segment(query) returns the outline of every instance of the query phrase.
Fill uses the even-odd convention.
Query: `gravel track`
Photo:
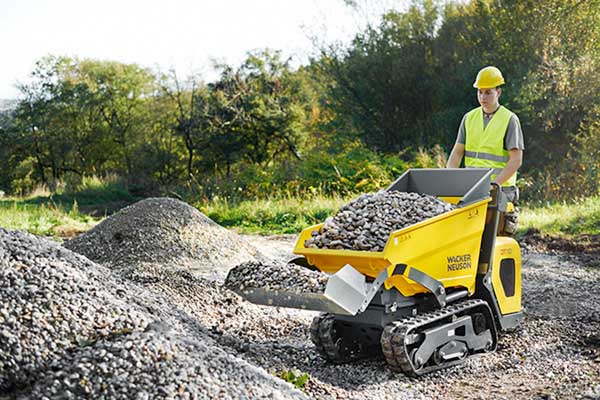
[[[130,256],[114,248],[89,250],[103,262],[103,267],[48,240],[0,229],[0,398],[112,398],[206,398],[433,399],[525,399],[600,398],[600,292],[598,286],[600,270],[574,257],[524,252],[523,289],[525,320],[514,332],[501,335],[497,352],[467,361],[465,365],[416,379],[391,371],[381,358],[344,365],[333,365],[320,358],[309,339],[309,328],[314,312],[252,305],[221,285],[228,268],[246,260],[196,269],[164,244],[159,258],[144,256],[149,247],[130,247]],[[285,263],[295,243],[291,236],[276,237],[234,236],[238,241],[274,257],[272,263]],[[291,368],[311,375],[303,393],[272,375]],[[96,227],[96,238],[111,238],[107,231],[117,214]],[[136,233],[147,238],[146,227],[139,219],[135,225],[121,215]],[[168,206],[184,215],[187,204],[168,200]],[[96,246],[116,246],[109,239],[92,242]],[[147,227],[154,234],[160,234],[160,224]],[[145,205],[155,210],[157,200]],[[171,225],[164,236],[178,227]]]

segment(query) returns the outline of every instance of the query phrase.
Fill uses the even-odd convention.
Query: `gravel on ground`
[[[0,398],[136,398],[415,399],[600,399],[600,269],[573,255],[523,251],[523,300],[525,319],[516,330],[501,335],[497,351],[471,360],[460,366],[415,379],[390,370],[381,358],[334,366],[320,357],[309,339],[309,326],[315,312],[260,306],[246,302],[223,285],[227,270],[253,258],[215,264],[210,268],[190,268],[195,247],[180,250],[191,242],[173,240],[173,227],[143,223],[143,216],[149,213],[138,211],[119,215],[133,237],[123,243],[131,254],[126,254],[103,227],[89,243],[93,250],[76,240],[71,247],[98,259],[102,266],[53,242],[23,233],[0,230]],[[235,240],[277,257],[267,263],[286,263],[295,241],[290,237],[258,237],[247,235]],[[275,376],[285,369],[309,374],[309,380],[301,392]],[[235,250],[216,245],[203,247],[208,260],[225,260]],[[177,250],[186,255],[146,256],[151,242],[167,253],[174,242]],[[211,243],[224,243],[230,232],[217,228]],[[104,221],[109,228],[118,214]],[[156,199],[147,204],[152,207],[165,201]],[[134,237],[146,238],[137,248]],[[168,199],[166,209],[174,204]]]
[[[223,398],[227,399],[282,398],[303,399],[306,395],[257,366],[250,364],[216,342],[207,326],[186,312],[187,299],[173,298],[120,275],[48,240],[17,231],[0,229],[0,393],[3,398],[31,399],[36,398],[68,399],[87,398],[127,399],[136,398]],[[203,284],[210,288],[214,283],[205,279],[189,282],[190,272],[183,269],[158,269],[159,279],[170,281],[169,274],[186,280],[186,289],[195,283],[194,289],[202,291]],[[220,314],[220,308],[213,306],[213,314]]]

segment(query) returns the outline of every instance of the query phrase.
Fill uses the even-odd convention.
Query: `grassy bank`
[[[70,206],[50,203],[27,203],[27,201],[22,199],[5,199],[0,201],[0,226],[7,229],[14,230],[23,230],[40,236],[67,237],[73,236],[79,233],[84,232],[92,227],[97,223],[99,219],[82,213],[79,211],[76,201]]]
[[[211,219],[223,226],[237,229],[246,233],[278,234],[285,233],[297,233],[308,226],[322,222],[329,216],[334,214],[344,204],[349,200],[341,197],[327,197],[318,196],[307,199],[297,199],[293,198],[281,199],[245,201],[234,205],[222,200],[213,201],[207,204],[198,204],[198,208]]]
[[[529,229],[536,229],[543,233],[546,233],[563,236],[573,236],[585,234],[600,234],[600,196],[585,199],[574,203],[568,204],[564,203],[533,207],[523,207],[519,221],[521,231],[524,232]]]
[[[0,227],[13,230],[21,230],[42,236],[49,236],[57,238],[67,238],[88,230],[95,225],[105,216],[136,200],[117,179],[102,179],[92,177],[84,179],[76,188],[61,188],[56,192],[52,193],[42,186],[28,196],[0,198]]]
[[[0,226],[10,229],[18,229],[45,236],[66,237],[88,230],[105,216],[136,200],[129,193],[118,187],[89,187],[82,191],[66,194],[51,195],[43,193],[23,198],[0,199]],[[246,233],[274,234],[297,233],[306,227],[323,221],[334,213],[351,198],[315,196],[303,199],[293,198],[244,201],[233,204],[225,200],[215,200],[210,203],[194,204],[201,211],[220,225]],[[600,234],[600,195],[576,203],[539,206],[528,206],[524,204],[521,210],[519,226],[521,236],[526,230],[535,229],[541,232],[567,237],[585,234]]]

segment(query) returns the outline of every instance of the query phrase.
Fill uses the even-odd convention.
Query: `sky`
[[[132,63],[164,70],[174,69],[181,78],[198,72],[208,81],[216,78],[212,65],[212,60],[239,66],[249,50],[268,48],[281,50],[285,57],[292,56],[292,63],[298,65],[305,62],[315,49],[309,37],[314,36],[326,43],[334,41],[348,42],[361,27],[362,19],[340,0],[101,0],[0,0],[0,53],[2,57],[0,64],[0,99],[16,98],[19,94],[14,84],[27,81],[36,61],[48,54]]]

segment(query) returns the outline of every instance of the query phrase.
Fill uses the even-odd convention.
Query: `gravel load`
[[[174,265],[200,270],[212,269],[216,267],[235,265],[245,261],[252,261],[265,258],[257,250],[235,234],[215,223],[196,209],[181,201],[169,198],[148,198],[123,209],[105,220],[89,231],[64,243],[66,247],[110,268],[134,267],[141,263],[150,263]]]
[[[277,290],[294,292],[299,293],[320,293],[324,292],[327,281],[327,275],[317,271],[313,271],[301,266],[291,263],[273,263],[245,262],[231,269],[225,281],[226,286],[233,289],[260,288],[268,290]]]
[[[395,191],[380,191],[372,194],[364,194],[342,207],[335,216],[327,218],[320,231],[312,231],[312,237],[306,240],[304,244],[306,248],[317,248],[340,249],[368,251],[382,251],[388,239],[391,232],[395,231],[452,210],[454,206],[428,194],[411,193]]]

